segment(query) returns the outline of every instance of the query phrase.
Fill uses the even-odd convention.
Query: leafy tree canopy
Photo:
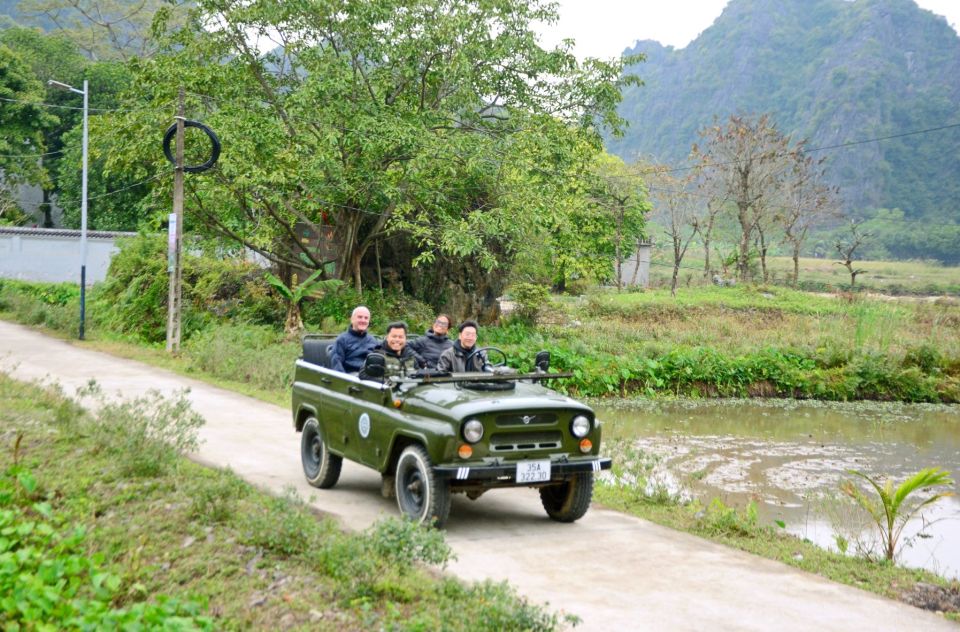
[[[240,3],[223,0],[200,0],[185,27],[169,30],[161,54],[133,63],[137,100],[149,97],[155,106],[175,100],[178,86],[186,89],[188,117],[202,119],[220,134],[225,149],[216,170],[188,178],[188,220],[251,247],[281,267],[320,267],[333,260],[341,277],[360,285],[362,261],[391,235],[406,235],[420,264],[448,256],[473,261],[479,269],[491,270],[511,262],[525,239],[540,231],[546,219],[568,207],[591,155],[599,151],[602,128],[618,133],[621,122],[615,111],[623,82],[621,62],[590,60],[579,64],[567,46],[547,51],[538,45],[531,23],[556,19],[555,6],[541,1],[383,0],[322,0],[306,4],[266,0]],[[117,137],[106,166],[119,169],[151,160],[157,170],[168,169],[158,154],[161,129],[153,117],[134,112],[113,119],[117,128],[140,128]],[[300,246],[304,227],[333,238],[336,247],[329,252]],[[188,137],[188,155],[203,153]]]

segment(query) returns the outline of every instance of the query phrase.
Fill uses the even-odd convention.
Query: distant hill
[[[702,127],[730,115],[770,112],[783,132],[810,139],[810,147],[823,147],[960,123],[960,38],[944,19],[918,7],[913,0],[732,0],[715,23],[684,49],[667,48],[654,41],[638,42],[628,53],[645,53],[647,61],[632,68],[646,83],[626,90],[620,112],[631,123],[624,138],[608,142],[608,149],[628,160],[645,155],[671,164],[684,160]],[[833,181],[841,186],[848,208],[858,213],[877,208],[901,208],[908,218],[960,219],[960,127],[826,151]]]

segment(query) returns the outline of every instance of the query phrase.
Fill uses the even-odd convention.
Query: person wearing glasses
[[[466,320],[459,325],[459,336],[457,341],[442,353],[437,365],[438,371],[458,373],[467,372],[488,372],[493,371],[484,352],[474,353],[478,335],[478,323],[473,320]],[[469,365],[466,361],[470,358]]]
[[[409,342],[408,346],[420,355],[426,363],[427,368],[432,369],[436,368],[441,354],[447,349],[453,346],[453,342],[448,337],[448,333],[451,323],[450,317],[445,314],[439,314],[434,321],[432,328],[428,329],[425,334]]]

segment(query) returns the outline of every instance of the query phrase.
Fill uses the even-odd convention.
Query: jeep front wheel
[[[338,481],[342,466],[342,457],[330,452],[324,439],[317,419],[312,417],[306,421],[302,431],[301,442],[301,457],[303,470],[309,485],[320,488],[332,488]]]
[[[442,528],[448,518],[450,507],[450,494],[448,482],[434,476],[429,457],[420,445],[410,445],[403,450],[397,463],[395,478],[395,488],[398,505],[402,514],[419,523],[430,524],[438,528]]]
[[[543,506],[550,518],[560,522],[573,522],[585,515],[591,503],[593,487],[593,472],[577,473],[570,479],[562,483],[541,487],[539,491]]]

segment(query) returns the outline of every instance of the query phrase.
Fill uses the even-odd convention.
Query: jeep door
[[[391,433],[389,429],[390,421],[388,406],[392,403],[391,391],[388,387],[372,381],[358,380],[357,384],[351,386],[352,401],[351,408],[352,425],[348,432],[353,448],[356,460],[375,469],[379,468],[384,451],[388,449]]]

